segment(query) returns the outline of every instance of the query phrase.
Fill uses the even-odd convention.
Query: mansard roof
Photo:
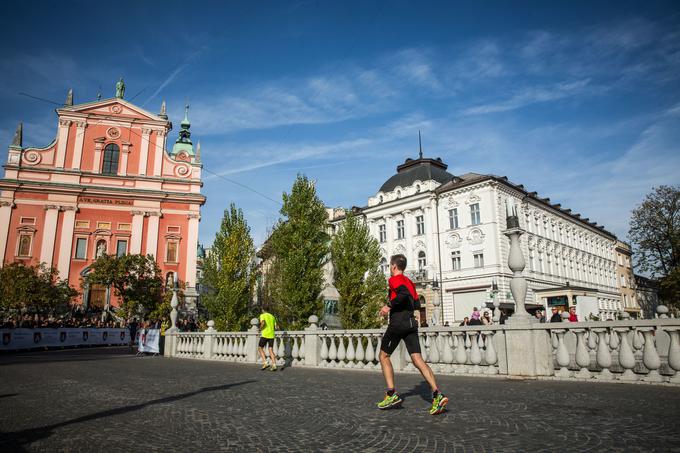
[[[512,182],[505,176],[501,176],[488,174],[467,173],[463,175],[454,177],[452,180],[438,187],[435,191],[438,195],[457,189],[485,181],[494,181],[514,189],[522,193],[524,197],[532,200],[536,203],[552,211],[568,216],[574,220],[588,227],[596,229],[615,240],[617,239],[616,235],[610,232],[603,227],[595,222],[591,222],[589,218],[585,218],[577,213],[572,213],[572,209],[562,208],[561,203],[551,203],[550,198],[543,198],[538,196],[537,192],[528,192],[522,184],[516,184]]]
[[[453,179],[453,175],[446,171],[448,166],[439,158],[426,158],[422,157],[415,159],[408,158],[405,162],[397,167],[397,173],[391,177],[381,186],[380,191],[384,193],[393,191],[396,187],[406,187],[410,186],[417,181],[425,181],[434,180],[440,183],[444,183]]]

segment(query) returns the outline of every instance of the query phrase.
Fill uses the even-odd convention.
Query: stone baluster
[[[348,361],[347,365],[350,369],[351,368],[355,367],[355,362],[356,357],[354,345],[354,340],[353,335],[349,334],[347,335],[348,341],[347,359]]]
[[[643,333],[645,341],[643,353],[643,363],[649,371],[646,376],[642,377],[641,381],[652,382],[662,382],[663,379],[658,370],[659,370],[661,363],[660,359],[653,336],[655,329],[654,327],[642,327],[638,329]]]
[[[373,345],[373,336],[368,334],[367,338],[366,353],[365,357],[366,363],[366,367],[369,368],[374,367],[375,353]]]
[[[669,368],[673,370],[674,374],[670,378],[669,382],[678,384],[680,381],[680,364],[680,333],[679,335],[680,328],[676,327],[670,327],[665,329],[670,338],[670,341],[668,353],[668,362]]]
[[[444,334],[443,338],[444,342],[443,347],[443,361],[446,365],[447,370],[449,373],[452,369],[452,365],[455,359],[454,357],[453,342],[453,336],[450,332],[445,334]]]
[[[337,362],[336,361],[338,357],[338,353],[336,345],[336,339],[335,335],[332,335],[328,338],[330,338],[330,344],[329,355],[330,363],[328,363],[332,366],[337,366]]]
[[[455,332],[453,340],[454,342],[455,352],[454,356],[456,364],[460,365],[456,368],[456,372],[461,373],[465,372],[465,365],[467,361],[467,354],[465,346],[465,339],[466,335],[462,332]]]
[[[430,335],[429,341],[430,345],[429,352],[429,359],[432,364],[438,364],[440,360],[440,356],[438,348],[438,342],[439,334],[435,332]]]
[[[498,356],[495,349],[494,342],[494,331],[485,331],[483,334],[485,337],[486,350],[484,359],[487,365],[485,368],[485,374],[498,374],[498,370],[496,366],[495,366],[498,361]]]
[[[427,335],[426,333],[424,334],[419,334],[418,338],[421,350],[421,354],[423,359],[425,362],[429,362],[428,343],[427,339]]]
[[[361,335],[358,335],[357,338],[356,359],[356,367],[359,368],[363,368],[364,366],[364,360],[365,356],[363,342],[363,338],[365,338]]]
[[[624,370],[619,379],[625,381],[637,381],[638,377],[633,370],[635,368],[636,362],[633,351],[629,343],[629,337],[630,327],[618,327],[613,329],[616,334],[620,335],[619,359],[619,363]]]
[[[320,335],[321,345],[321,353],[320,351],[321,364],[322,366],[326,366],[328,365],[327,361],[329,357],[328,343],[328,336],[326,335]]]
[[[618,332],[616,332],[616,329],[613,329],[609,336],[609,338],[608,342],[610,346],[612,351],[616,351],[619,347],[620,343]]]
[[[220,359],[222,360],[225,358],[226,350],[226,338],[224,337],[220,337],[219,340],[219,345],[218,350]]]
[[[294,337],[291,337],[292,347],[291,355],[292,363],[297,364],[299,361],[299,353],[298,340],[296,336],[292,336]]]
[[[598,344],[596,356],[597,364],[602,370],[595,376],[597,379],[608,380],[614,379],[610,369],[612,362],[611,352],[609,348],[609,345],[606,340],[607,328],[597,328],[592,330],[598,335]]]
[[[338,354],[337,352],[338,358],[338,362],[339,366],[344,367],[346,364],[345,359],[346,361],[347,356],[344,338],[344,335],[339,335],[338,337],[339,343]]]
[[[556,376],[564,378],[568,378],[571,376],[571,372],[569,371],[568,367],[570,363],[570,358],[569,353],[564,340],[564,336],[566,332],[566,329],[553,329],[552,331],[557,338],[558,345],[556,349],[556,361],[560,368],[555,374]]]
[[[300,338],[299,355],[299,359],[300,363],[304,364],[306,362],[305,349],[306,344],[306,340],[304,335],[301,335]]]
[[[276,352],[277,359],[280,365],[285,365],[286,361],[286,354],[285,339],[284,337],[280,337],[279,339],[278,337],[278,343],[277,354]]]
[[[589,349],[593,351],[597,349],[598,337],[596,333],[591,329],[588,336],[588,345]]]
[[[375,365],[376,370],[381,368],[381,366],[379,362],[380,353],[381,349],[382,337],[381,335],[377,335],[377,340],[375,350],[375,359],[377,362]]]
[[[482,360],[481,350],[480,349],[478,339],[479,338],[475,337],[470,340],[471,345],[470,356],[470,361],[473,365],[471,373],[477,374],[481,373],[480,364]],[[479,332],[475,332],[476,335],[479,335]]]
[[[576,336],[577,340],[575,357],[576,365],[581,369],[573,376],[582,379],[588,379],[592,378],[592,374],[588,368],[590,365],[590,354],[588,348],[588,341],[586,337],[589,332],[585,329],[572,329]]]

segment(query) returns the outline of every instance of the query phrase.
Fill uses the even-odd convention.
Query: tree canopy
[[[204,264],[203,284],[207,292],[202,296],[204,304],[214,321],[218,330],[233,330],[237,331],[246,329],[253,314],[252,299],[254,287],[257,275],[255,270],[254,261],[255,249],[248,225],[241,210],[232,203],[229,209],[225,210],[220,229],[216,234],[210,254],[206,258]]]
[[[370,233],[369,229],[362,219],[348,212],[331,242],[331,257],[333,265],[334,285],[340,295],[339,306],[339,315],[344,328],[354,329],[378,327],[381,323],[378,314],[380,308],[386,297],[387,283],[384,275],[379,268],[380,264],[381,254],[378,242]]]
[[[67,281],[59,278],[57,270],[53,267],[25,265],[21,263],[7,263],[0,270],[0,310],[17,310],[30,313],[51,314],[58,314],[68,311],[71,307],[72,300],[78,295],[78,291],[70,286]]]

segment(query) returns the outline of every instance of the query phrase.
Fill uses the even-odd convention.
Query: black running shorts
[[[274,343],[274,339],[272,338],[267,338],[261,337],[259,341],[259,347],[264,348],[267,346],[269,346],[269,348],[273,348]]]
[[[390,355],[392,354],[397,347],[400,341],[403,340],[409,354],[421,353],[417,325],[416,327],[406,326],[403,328],[396,326],[388,326],[381,343],[381,350]]]

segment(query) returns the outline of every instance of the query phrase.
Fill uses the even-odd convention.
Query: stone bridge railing
[[[420,329],[420,342],[423,356],[437,374],[486,375],[591,381],[634,382],[680,384],[680,319],[654,319],[607,322],[559,323],[513,323],[502,325],[454,327],[433,327]],[[278,331],[274,348],[280,365],[363,370],[380,370],[378,359],[383,329],[363,330],[320,330],[316,316],[311,316],[309,327],[301,331]],[[203,333],[166,333],[165,355],[173,357],[251,363],[258,362],[257,344],[260,336],[258,322],[255,318],[247,332],[216,332],[211,327]],[[402,343],[391,357],[395,371],[417,372]]]

